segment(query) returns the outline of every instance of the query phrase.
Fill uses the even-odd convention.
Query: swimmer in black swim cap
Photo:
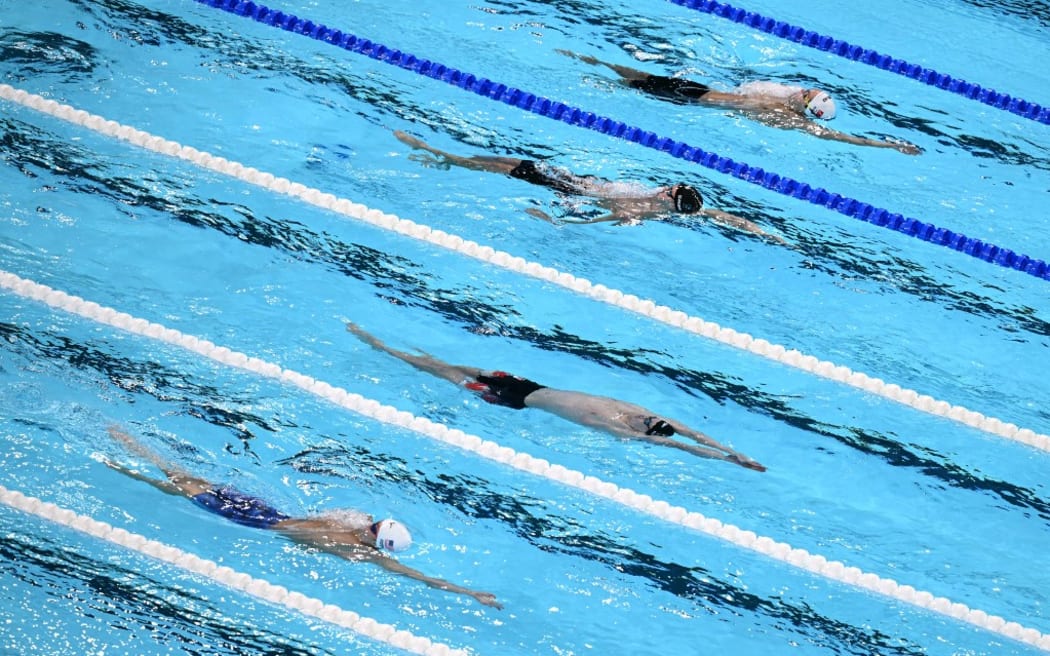
[[[411,157],[426,166],[441,166],[454,165],[473,170],[501,173],[533,184],[551,189],[559,194],[585,197],[593,199],[592,205],[603,210],[604,214],[594,218],[565,216],[555,219],[535,207],[525,211],[531,215],[549,222],[581,224],[611,222],[621,225],[636,224],[645,220],[665,218],[674,214],[704,216],[720,224],[745,231],[783,243],[783,239],[767,233],[756,224],[744,218],[714,208],[705,208],[701,194],[693,186],[682,184],[652,188],[635,182],[616,182],[593,176],[580,176],[542,161],[483,155],[467,157],[455,155],[438,149],[402,131],[394,131],[395,137],[412,148],[426,151],[430,155],[418,155]]]
[[[676,212],[684,214],[692,214],[699,213],[703,208],[703,199],[699,192],[694,188],[688,185],[682,184],[677,184],[670,188],[668,191],[673,200]]]

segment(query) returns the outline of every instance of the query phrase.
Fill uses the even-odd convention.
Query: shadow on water
[[[966,4],[997,14],[1038,22],[1041,27],[1050,27],[1050,4],[1039,0],[961,0]]]
[[[54,544],[37,534],[30,541],[17,532],[6,531],[0,537],[0,572],[19,581],[20,585],[62,600],[56,611],[66,604],[76,605],[75,615],[86,623],[107,622],[131,643],[136,630],[149,645],[160,644],[187,654],[209,654],[221,645],[224,653],[251,655],[257,654],[299,656],[333,652],[322,650],[315,644],[305,647],[283,635],[246,622],[231,622],[224,600],[208,601],[191,588],[169,585],[147,577],[137,571],[119,566],[111,560],[102,561],[77,554],[66,544]],[[9,624],[4,631],[13,638],[14,625]],[[67,636],[58,636],[55,640],[64,641]]]
[[[28,32],[10,31],[0,34],[0,61],[6,66],[15,65],[16,80],[20,81],[40,75],[61,75],[65,80],[74,81],[87,79],[95,72],[99,57],[98,50],[85,42],[55,32]]]
[[[272,417],[266,417],[238,408],[249,408],[257,403],[257,399],[249,395],[239,398],[235,390],[220,389],[194,380],[192,376],[168,368],[155,362],[144,362],[116,355],[103,344],[81,343],[62,335],[48,334],[39,337],[22,327],[0,321],[0,339],[4,340],[6,349],[10,350],[17,345],[19,350],[28,361],[48,361],[65,363],[75,370],[103,377],[109,384],[127,394],[130,401],[137,395],[146,395],[164,403],[180,406],[181,412],[227,430],[231,438],[241,445],[243,453],[258,461],[258,456],[252,449],[252,443],[258,432],[272,433],[281,424]]]

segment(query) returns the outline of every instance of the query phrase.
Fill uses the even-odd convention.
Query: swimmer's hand
[[[922,150],[917,146],[908,142],[900,140],[890,139],[888,142],[892,148],[893,148],[904,154],[913,155],[917,155],[922,153]]]
[[[471,594],[477,601],[486,606],[492,607],[501,610],[503,609],[503,605],[496,601],[495,594],[484,592],[472,592]]]
[[[764,472],[768,469],[759,463],[745,456],[737,454],[728,456],[727,460],[749,469],[760,472]]]
[[[424,142],[417,138],[410,135],[404,131],[396,130],[393,133],[396,138],[403,143],[415,149],[425,149],[426,145]]]
[[[357,337],[368,345],[378,349],[382,349],[384,345],[375,337],[353,322],[347,322],[346,326],[346,330]]]
[[[408,159],[416,162],[427,168],[434,168],[442,170],[448,170],[451,168],[451,164],[445,158],[424,154],[413,154],[408,156]]]
[[[415,161],[429,168],[438,168],[444,170],[448,170],[451,166],[447,158],[437,153],[423,141],[402,131],[398,130],[393,132],[394,136],[403,143],[414,149],[425,150],[434,154],[417,154],[409,155],[408,159]]]
[[[549,223],[556,224],[555,219],[545,212],[537,208],[528,208],[524,211],[529,215]]]
[[[592,56],[586,55],[582,55],[566,49],[556,49],[555,52],[572,58],[578,59],[588,64],[595,65],[600,64],[599,60]]]

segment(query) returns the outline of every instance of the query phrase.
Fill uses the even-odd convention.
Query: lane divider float
[[[265,601],[349,630],[364,637],[381,642],[408,652],[425,656],[467,656],[468,652],[450,647],[358,614],[320,600],[218,564],[177,548],[58,506],[0,485],[0,502],[9,507],[44,519],[153,558]]]
[[[895,213],[867,203],[709,152],[633,126],[453,68],[403,52],[369,40],[245,0],[194,0],[202,4],[375,59],[548,118],[592,130],[641,145],[737,178],[787,196],[807,201],[855,219],[956,251],[1005,268],[1013,269],[1050,281],[1050,263],[991,243]]]

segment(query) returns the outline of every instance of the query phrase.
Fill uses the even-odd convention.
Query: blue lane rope
[[[975,84],[865,48],[752,12],[713,0],[668,0],[675,4],[743,24],[766,33],[885,70],[925,83],[1044,124],[1050,124],[1050,109],[1034,103]]]
[[[636,143],[738,178],[790,197],[808,201],[856,219],[957,251],[996,265],[1021,271],[1050,281],[1050,266],[1045,262],[990,243],[894,213],[818,187],[720,156],[624,123],[434,62],[307,20],[246,0],[195,0],[199,3],[298,34],[420,74],[533,113]]]

